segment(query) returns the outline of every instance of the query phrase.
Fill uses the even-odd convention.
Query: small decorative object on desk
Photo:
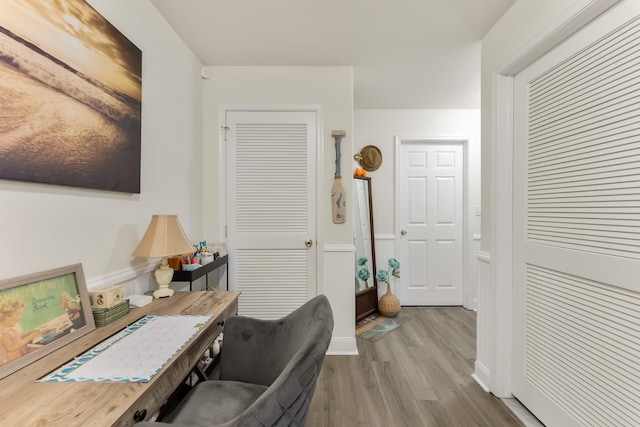
[[[108,308],[96,308],[92,309],[93,315],[95,322],[96,327],[104,326],[112,322],[125,315],[129,312],[130,307],[129,300],[125,300],[120,303]]]
[[[201,241],[198,246],[195,246],[196,250],[195,255],[200,265],[205,265],[210,263],[217,259],[219,254],[215,252],[209,248],[206,241]]]
[[[395,258],[391,258],[387,261],[389,266],[388,270],[379,270],[376,275],[376,277],[379,282],[383,282],[387,284],[387,292],[379,299],[378,308],[381,314],[387,317],[393,317],[397,316],[401,309],[399,299],[391,292],[390,277],[400,277],[400,263]]]
[[[92,308],[109,308],[114,306],[123,302],[125,298],[125,286],[121,285],[113,285],[115,286],[110,286],[94,288],[89,290],[89,295]]]
[[[211,252],[201,252],[199,257],[201,266],[202,265],[205,265],[210,263],[214,261],[214,254]]]
[[[194,264],[182,264],[182,270],[185,271],[193,271],[197,269],[200,265],[196,263],[192,263]]]
[[[200,267],[195,256],[190,256],[188,257],[183,257],[181,261],[183,271],[192,271]]]
[[[151,295],[130,295],[126,298],[129,300],[130,306],[130,307],[135,308],[143,307],[144,306],[152,302],[153,298]]]
[[[180,256],[174,256],[168,258],[168,263],[171,268],[175,271],[180,271],[181,269],[181,261],[182,257]]]

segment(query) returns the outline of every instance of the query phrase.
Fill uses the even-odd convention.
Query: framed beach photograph
[[[81,263],[11,279],[0,281],[0,379],[73,341],[95,329],[95,325]]]
[[[142,51],[84,0],[7,0],[0,2],[0,145],[0,179],[5,179],[140,194],[142,59]]]

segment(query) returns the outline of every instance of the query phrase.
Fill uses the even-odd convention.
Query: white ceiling
[[[516,0],[210,0],[150,0],[204,65],[233,66],[354,66],[354,107],[360,109],[379,109],[480,108],[480,40]]]

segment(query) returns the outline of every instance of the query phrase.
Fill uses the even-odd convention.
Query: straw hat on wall
[[[372,145],[368,145],[361,149],[360,154],[360,158],[359,162],[362,168],[367,171],[374,171],[378,169],[381,165],[382,161],[382,156],[381,152],[377,147]]]

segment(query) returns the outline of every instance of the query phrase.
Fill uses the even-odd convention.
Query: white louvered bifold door
[[[624,2],[517,75],[515,81],[514,198],[514,268],[513,393],[548,427],[593,426],[640,426],[640,19],[628,20],[640,13],[640,2]]]
[[[316,125],[314,112],[253,112],[229,111],[226,116],[228,129],[227,140],[228,171],[227,212],[230,288],[241,291],[238,314],[265,319],[279,318],[289,313],[315,295],[316,278],[316,242],[315,169]],[[304,245],[307,238],[313,241],[311,248]]]

